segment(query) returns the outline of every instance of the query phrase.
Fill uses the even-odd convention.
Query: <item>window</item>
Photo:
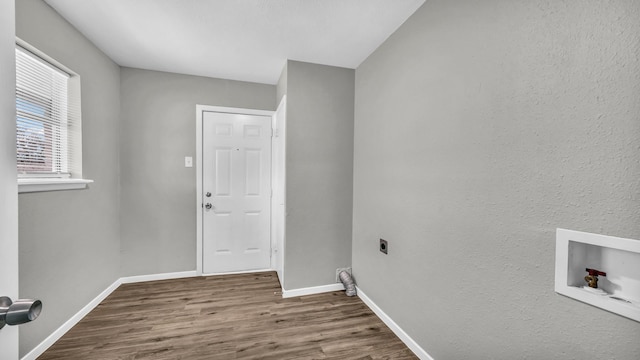
[[[67,86],[69,75],[60,71],[45,63],[21,48],[16,48],[16,103],[17,125],[17,168],[19,174],[45,174],[51,177],[69,177],[67,142],[67,101],[68,91]]]
[[[19,41],[16,50],[16,136],[18,183],[20,192],[59,190],[82,188],[92,181],[81,179],[81,139],[79,85],[79,77],[31,47]]]

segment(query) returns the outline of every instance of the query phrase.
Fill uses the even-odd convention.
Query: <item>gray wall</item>
[[[119,267],[119,224],[118,211],[119,199],[118,170],[119,67],[101,52],[41,0],[16,0],[16,35],[81,75],[82,86],[83,168],[83,176],[95,181],[87,190],[21,194],[19,200],[20,297],[35,297],[43,300],[43,313],[36,322],[20,327],[21,355],[25,354],[117,279]]]
[[[286,223],[285,280],[284,289],[291,289],[331,284],[335,282],[335,270],[339,267],[346,267],[351,265],[353,138],[354,70],[294,61],[289,61],[285,72],[287,99],[286,201],[287,215]]]
[[[0,65],[0,118],[0,259],[0,296],[8,296],[15,300],[18,295],[18,221],[17,213],[18,203],[16,183],[16,122],[10,120],[15,118],[15,9],[13,1],[1,1],[0,6]],[[0,336],[0,347],[3,355],[10,359],[18,358],[18,329],[14,327],[4,327]]]
[[[282,99],[287,92],[287,64],[286,62],[283,68],[277,84],[276,83],[277,99],[277,104],[279,105]]]
[[[356,70],[353,265],[359,287],[436,359],[637,359],[640,352],[640,324],[554,293],[555,228],[559,227],[640,239],[640,166],[638,151],[640,144],[640,1],[587,2],[581,1],[456,1],[430,0]],[[389,254],[385,256],[377,250],[379,237],[389,240]]]
[[[121,182],[121,202],[122,276],[196,270],[196,168],[184,168],[184,156],[192,156],[195,163],[196,104],[271,110],[276,108],[276,86],[208,78],[127,68],[121,68],[121,130],[120,134]]]

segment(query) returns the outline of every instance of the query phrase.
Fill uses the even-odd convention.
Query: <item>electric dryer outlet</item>
[[[380,252],[385,253],[383,254],[388,254],[388,241],[380,238],[379,247]]]

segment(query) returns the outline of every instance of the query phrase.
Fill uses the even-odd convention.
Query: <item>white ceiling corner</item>
[[[271,84],[275,84],[287,59],[351,68],[355,68],[363,61],[423,4],[424,0],[164,0],[44,0],[120,66]]]

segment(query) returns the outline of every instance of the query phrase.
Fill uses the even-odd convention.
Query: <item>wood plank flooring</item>
[[[116,359],[120,360],[139,359],[340,359],[418,359],[358,297],[346,297],[343,291],[283,299],[280,294],[281,289],[275,272],[262,273],[189,278],[122,285],[42,355],[38,360],[59,359]]]

